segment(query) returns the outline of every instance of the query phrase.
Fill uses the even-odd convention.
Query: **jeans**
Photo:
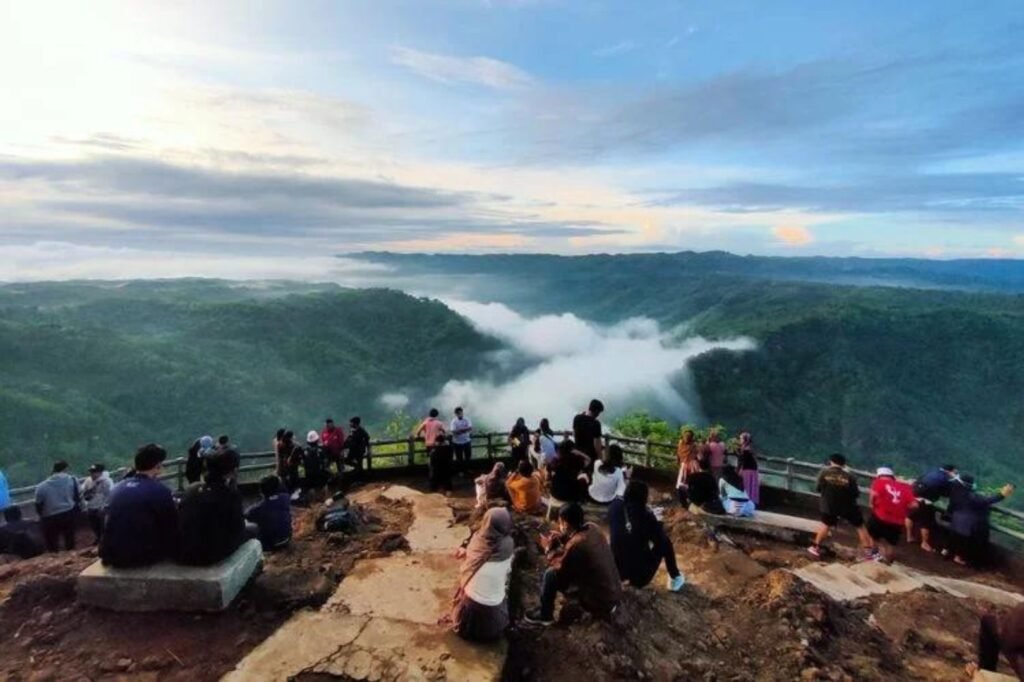
[[[75,509],[41,518],[40,523],[46,546],[48,552],[59,552],[59,540],[63,538],[65,550],[73,550],[75,546]]]
[[[557,586],[557,569],[553,568],[548,568],[544,573],[541,580],[540,597],[540,613],[541,617],[548,620],[553,619],[555,603],[558,591]]]
[[[90,526],[95,536],[96,544],[99,544],[102,537],[105,518],[105,511],[101,509],[91,509],[87,511],[87,515]]]
[[[461,471],[466,471],[472,454],[472,443],[467,443],[463,444],[455,443],[452,446],[453,448],[455,460]]]
[[[649,584],[656,574],[660,564],[664,561],[669,576],[674,578],[680,574],[673,545],[663,530],[653,538],[652,551],[646,558],[639,561],[631,576],[622,576],[629,581],[632,586],[640,588]]]

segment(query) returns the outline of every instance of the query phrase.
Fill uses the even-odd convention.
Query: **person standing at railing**
[[[677,462],[680,468],[679,483],[685,484],[686,479],[690,474],[695,473],[699,470],[700,452],[700,445],[696,440],[694,430],[685,427],[681,432],[681,435],[677,445]]]
[[[361,417],[355,416],[349,420],[350,431],[346,441],[347,453],[345,462],[351,465],[360,473],[363,469],[363,460],[369,455],[370,441],[370,437],[368,433],[361,425]]]
[[[303,455],[303,448],[294,442],[294,433],[288,429],[284,434],[281,442],[278,448],[276,460],[277,460],[278,475],[284,483],[289,492],[293,492],[301,486],[301,477],[300,472]]]
[[[109,498],[113,488],[113,482],[103,464],[98,463],[91,466],[88,471],[89,475],[82,484],[81,490],[87,516],[95,537],[95,544],[99,544],[101,540]]]
[[[557,446],[554,433],[547,418],[542,418],[540,422],[539,428],[533,439],[534,467],[541,471],[546,471],[549,466],[557,454]]]
[[[813,543],[807,550],[814,557],[821,558],[821,546],[832,528],[836,527],[840,519],[844,519],[856,529],[862,550],[868,559],[873,558],[872,541],[865,527],[862,513],[858,504],[859,488],[855,475],[848,470],[845,457],[840,454],[834,454],[829,457],[827,465],[821,472],[817,480],[816,490],[820,495],[821,522]]]
[[[722,442],[721,437],[717,429],[712,429],[708,436],[708,441],[705,447],[707,452],[712,474],[717,481],[721,479],[723,470],[726,463],[726,444]]]
[[[435,408],[430,408],[428,415],[418,426],[413,432],[413,437],[423,439],[428,452],[435,447],[441,437],[446,434],[445,425],[439,419],[439,411]]]
[[[759,468],[756,453],[752,441],[751,433],[743,432],[740,436],[737,454],[737,467],[743,482],[743,490],[755,506],[760,506],[760,493]]]
[[[908,517],[905,525],[906,535],[908,543],[914,542],[913,532],[915,528],[919,529],[921,539],[920,548],[927,552],[934,552],[935,548],[932,543],[932,533],[937,526],[937,512],[935,504],[938,500],[944,497],[949,497],[952,484],[958,473],[956,465],[948,464],[928,472],[913,483],[913,489],[918,505]]]
[[[512,465],[517,466],[520,461],[527,460],[531,436],[528,428],[523,417],[519,417],[510,431],[508,436]]]
[[[310,430],[307,435],[307,444],[302,453],[302,464],[303,470],[302,485],[303,491],[308,498],[326,499],[327,494],[327,486],[329,475],[329,471],[325,455],[320,443],[320,436],[316,430]]]
[[[599,419],[605,408],[603,403],[597,399],[591,399],[587,410],[575,416],[573,423],[573,435],[576,448],[587,456],[591,462],[602,459],[604,455],[604,449],[602,429],[602,425]]]
[[[874,558],[890,565],[894,559],[895,549],[904,530],[904,526],[909,513],[917,504],[911,485],[897,479],[891,468],[883,466],[877,469],[875,478],[870,489],[870,500],[871,516],[867,524],[868,533],[878,545],[879,552]]]
[[[1014,492],[1014,485],[1005,484],[998,493],[991,495],[984,495],[975,491],[975,481],[973,476],[963,475],[954,480],[951,487],[949,509],[954,545],[954,562],[960,565],[983,566],[989,561],[990,513],[991,507],[1008,497]]]
[[[467,475],[472,454],[472,436],[473,426],[471,420],[465,416],[463,408],[459,406],[454,409],[454,417],[450,423],[450,432],[452,436],[452,444],[456,465],[463,476]]]
[[[346,439],[346,434],[340,427],[336,426],[333,419],[329,417],[325,421],[325,425],[320,435],[320,443],[327,461],[329,470],[329,464],[334,464],[336,468],[337,478],[340,480],[343,474],[343,464],[342,455]]]
[[[51,476],[36,487],[35,494],[35,505],[40,521],[46,546],[49,552],[59,552],[59,541],[63,538],[64,548],[69,551],[75,549],[75,527],[76,515],[81,499],[78,482],[68,471],[68,462],[58,461],[53,466]]]

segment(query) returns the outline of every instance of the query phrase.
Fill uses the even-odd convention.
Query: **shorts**
[[[918,507],[910,511],[909,517],[916,527],[933,530],[937,527],[937,511],[935,507],[932,503],[921,500],[919,500]]]
[[[891,545],[897,545],[903,533],[903,526],[899,524],[889,523],[872,516],[867,523],[867,530],[870,536],[876,540],[882,540]]]
[[[826,526],[833,527],[837,526],[839,519],[845,520],[855,528],[860,528],[864,523],[862,513],[858,507],[852,507],[851,509],[840,511],[842,512],[822,512],[821,516],[821,520]]]

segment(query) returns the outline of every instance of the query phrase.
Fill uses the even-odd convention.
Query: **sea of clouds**
[[[611,416],[642,406],[682,421],[698,418],[700,409],[689,386],[688,364],[691,359],[714,348],[740,352],[755,349],[754,341],[746,337],[718,340],[686,335],[680,330],[666,332],[653,319],[633,318],[611,326],[600,326],[569,313],[528,318],[502,304],[446,299],[445,304],[466,318],[480,332],[499,338],[527,359],[522,370],[502,380],[450,380],[430,402],[445,412],[460,403],[478,422],[504,429],[520,416],[533,426],[543,417],[549,418],[554,428],[564,427],[595,396],[604,401]]]

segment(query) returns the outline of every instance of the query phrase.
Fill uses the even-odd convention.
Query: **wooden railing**
[[[814,486],[822,464],[760,454],[758,458],[762,485],[817,496]],[[415,466],[425,463],[427,451],[423,440],[411,438],[372,440],[366,461],[367,470]],[[608,433],[604,437],[605,444],[618,443],[623,450],[627,463],[649,468],[676,469],[676,444],[628,437]],[[492,432],[472,435],[471,445],[474,458],[481,456],[488,460],[507,457],[510,450],[505,432]],[[274,452],[241,453],[242,465],[239,470],[242,481],[254,480],[275,469]],[[994,505],[991,509],[996,517],[1007,520],[1014,528],[997,520],[992,523],[992,530],[1024,544],[1024,533],[1017,528],[1024,528],[1024,513]],[[186,486],[185,471],[186,459],[182,457],[165,462],[165,473],[159,478],[180,491]],[[27,486],[10,490],[13,503],[25,506],[31,505],[35,486]],[[861,485],[861,493],[864,497],[875,476],[869,471],[850,469]],[[110,473],[117,479],[126,472],[128,468],[120,468]],[[572,433],[564,431],[555,433],[564,437]]]

